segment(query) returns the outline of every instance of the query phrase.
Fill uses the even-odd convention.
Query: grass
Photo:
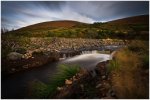
[[[149,85],[148,73],[145,73],[148,68],[148,67],[143,68],[143,66],[148,66],[149,62],[148,53],[147,51],[148,47],[146,42],[144,41],[137,41],[139,42],[134,41],[126,48],[124,48],[119,51],[115,54],[115,60],[111,61],[110,61],[108,69],[111,70],[112,78],[112,84],[114,89],[116,93],[118,98],[125,99],[144,99],[148,98],[149,94],[148,93],[148,83]],[[119,66],[119,71],[116,71],[116,68],[117,70]]]
[[[31,88],[30,92],[31,94],[31,98],[52,98],[52,97],[55,93],[57,89],[57,87],[60,87],[64,85],[65,84],[65,80],[68,79],[72,78],[74,75],[80,71],[80,67],[77,65],[68,65],[64,64],[66,65],[60,65],[58,68],[57,72],[52,76],[50,80],[51,80],[49,84],[45,84],[41,82],[39,82],[31,83],[33,84],[29,87]]]
[[[48,98],[47,97],[49,94],[48,85],[40,81],[32,81],[29,86],[29,97],[31,98],[35,98],[33,99],[37,98],[40,99],[44,98]]]
[[[63,86],[65,82],[66,79],[68,79],[72,78],[75,74],[79,72],[80,68],[78,65],[60,65],[58,69],[57,73],[52,76],[51,81],[49,85],[49,89],[51,93],[50,94],[51,97],[53,95],[53,91],[56,91],[57,87]]]
[[[108,65],[108,72],[115,71],[119,71],[120,67],[120,66],[117,60],[111,60]]]

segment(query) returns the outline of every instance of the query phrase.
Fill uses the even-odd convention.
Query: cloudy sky
[[[103,22],[117,19],[132,16],[147,14],[149,13],[149,2],[147,1],[44,1],[46,2],[40,1],[2,1],[1,4],[1,24],[2,28],[12,29],[12,28],[16,29],[27,26],[33,24],[47,21],[60,20],[73,20],[82,22],[91,23],[98,21]]]

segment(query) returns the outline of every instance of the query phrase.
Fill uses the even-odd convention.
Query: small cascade
[[[82,54],[93,54],[97,53],[97,50],[93,50],[91,51],[82,51],[81,55]]]
[[[93,50],[92,53],[93,54],[97,53],[97,50]]]

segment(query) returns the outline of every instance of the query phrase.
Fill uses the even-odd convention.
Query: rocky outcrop
[[[59,59],[59,53],[57,52],[48,52],[50,53],[46,52],[47,53],[39,52],[34,52],[29,55],[27,55],[25,56],[16,52],[13,52],[8,55],[8,59],[2,59],[2,66],[6,66],[4,67],[2,67],[2,72],[3,76],[11,74],[17,72],[33,68],[39,67],[51,62],[58,61]]]
[[[115,99],[117,98],[115,93],[113,89],[112,88],[108,73],[107,74],[107,69],[106,67],[109,61],[104,61],[106,62],[101,62],[97,64],[95,71],[96,74],[93,77],[93,71],[82,70],[70,79],[66,79],[65,84],[64,86],[60,87],[58,87],[56,92],[53,97],[53,98],[62,99],[94,99]]]
[[[15,52],[12,52],[7,55],[8,60],[20,60],[21,59],[23,55],[19,53]]]

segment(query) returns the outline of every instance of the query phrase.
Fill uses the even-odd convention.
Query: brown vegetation
[[[135,49],[130,50],[130,48],[121,49],[121,50],[117,52],[115,56],[115,60],[117,60],[119,64],[116,66],[119,66],[119,70],[113,70],[111,73],[112,77],[111,77],[113,89],[114,89],[116,93],[118,98],[122,98],[123,99],[128,98],[133,99],[146,98],[144,99],[148,98],[149,94],[148,95],[149,87],[148,70],[148,65],[146,65],[147,67],[142,67],[145,66],[143,63],[144,63],[142,59],[143,59],[144,54],[146,54],[148,55],[146,51],[145,45],[147,46],[144,42],[138,41],[134,42],[133,41],[129,47],[132,45],[132,48],[137,48]]]
[[[56,21],[44,22],[32,25],[22,28],[18,30],[18,31],[22,30],[20,31],[25,30],[34,30],[39,29],[37,30],[42,29],[43,30],[44,29],[48,30],[46,29],[58,28],[62,27],[63,28],[69,28],[80,24],[84,24],[86,23],[76,22],[78,21],[64,20],[60,21],[62,20],[58,21]]]
[[[112,21],[108,22],[110,24],[116,24],[114,25],[118,24],[120,25],[131,24],[147,24],[148,26],[149,22],[149,16],[147,15],[140,15],[142,16],[137,16],[125,18]]]

